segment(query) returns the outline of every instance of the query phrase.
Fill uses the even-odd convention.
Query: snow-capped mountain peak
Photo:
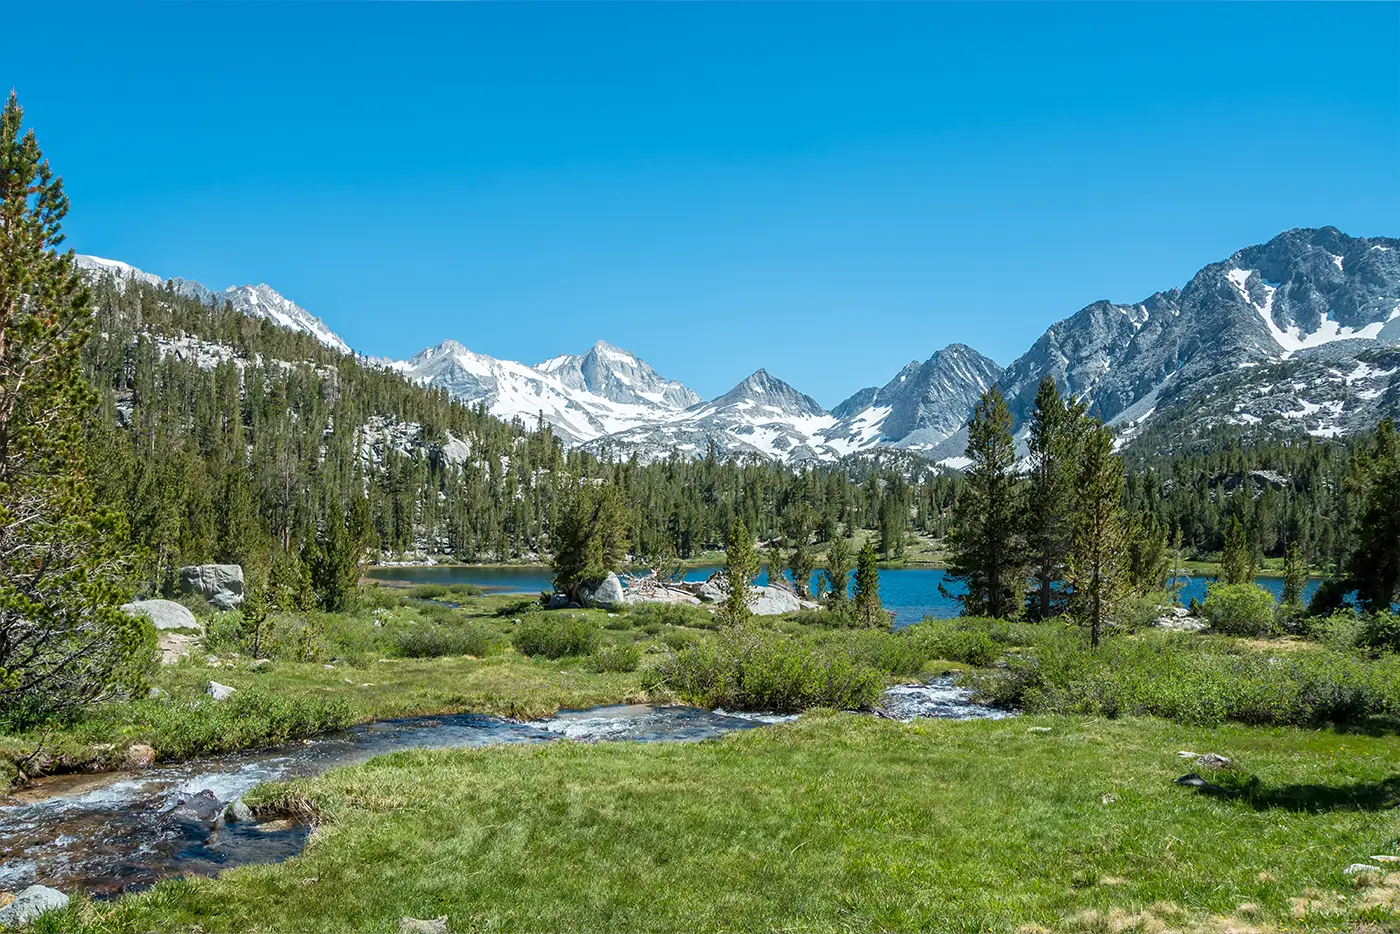
[[[288,299],[266,284],[231,286],[221,292],[217,292],[195,281],[176,278],[168,280],[123,262],[79,253],[75,258],[77,266],[95,278],[107,275],[113,276],[119,288],[132,279],[160,288],[168,282],[177,293],[208,303],[212,300],[230,303],[235,310],[253,317],[261,318],[288,329],[309,334],[325,345],[342,353],[351,353],[349,346],[320,319]]]
[[[583,355],[561,355],[538,364],[534,369],[554,376],[571,389],[592,393],[612,402],[680,410],[700,402],[700,397],[682,383],[664,378],[633,353],[599,340]]]

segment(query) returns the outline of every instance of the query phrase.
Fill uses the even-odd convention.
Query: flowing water
[[[896,628],[912,625],[927,617],[948,618],[959,615],[962,608],[955,595],[962,593],[961,585],[948,579],[945,570],[930,568],[893,568],[879,570],[880,595],[885,608],[894,614]],[[427,567],[381,567],[371,569],[367,575],[376,580],[419,583],[469,584],[481,587],[490,592],[535,595],[552,588],[552,572],[546,567],[490,567],[463,565]],[[1193,599],[1204,600],[1209,578],[1194,577],[1187,579],[1179,597],[1183,605]],[[689,581],[703,581],[720,568],[710,566],[688,569],[683,578]],[[1258,577],[1255,582],[1281,597],[1283,580],[1276,577]],[[1310,579],[1305,588],[1304,599],[1310,599],[1321,581]],[[759,583],[767,583],[766,572]]]
[[[186,875],[210,875],[234,866],[281,861],[300,853],[311,830],[307,824],[283,819],[224,822],[223,804],[236,799],[260,782],[319,774],[331,768],[362,762],[376,755],[408,748],[462,748],[559,740],[661,742],[696,741],[792,719],[786,716],[710,711],[684,706],[620,705],[559,713],[545,720],[525,722],[468,714],[383,721],[281,747],[164,766],[141,772],[59,776],[38,780],[0,806],[0,892],[39,882],[67,891],[83,890],[98,898],[146,887],[163,878]],[[945,678],[927,684],[891,687],[880,712],[895,719],[930,717],[957,719],[1000,717],[1007,713],[971,703],[968,692]]]

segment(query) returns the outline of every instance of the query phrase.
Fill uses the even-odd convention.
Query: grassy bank
[[[311,806],[323,819],[305,856],[286,865],[239,869],[218,879],[169,882],[116,903],[85,903],[43,922],[44,930],[393,931],[400,916],[447,917],[454,931],[987,930],[1227,930],[1319,930],[1394,921],[1395,884],[1343,875],[1346,864],[1395,850],[1399,745],[1393,739],[1289,729],[1183,727],[1158,720],[1026,718],[995,722],[922,722],[908,726],[859,716],[811,714],[797,723],[704,743],[662,746],[567,744],[454,752],[407,752],[261,792],[263,806]],[[1248,795],[1208,795],[1171,783],[1191,766],[1176,756],[1183,749],[1224,753],[1255,779]]]

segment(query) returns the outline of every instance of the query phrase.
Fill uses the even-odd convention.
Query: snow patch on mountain
[[[309,334],[328,347],[346,354],[352,353],[350,347],[321,320],[265,284],[231,286],[221,292],[216,292],[198,282],[176,278],[168,280],[120,261],[79,253],[75,258],[76,265],[95,278],[107,275],[113,276],[119,289],[128,281],[134,280],[156,287],[163,287],[168,281],[177,293],[208,303],[211,299],[230,303],[236,311],[254,317],[264,319],[284,328]]]

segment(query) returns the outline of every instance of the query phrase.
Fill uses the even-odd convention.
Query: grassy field
[[[115,903],[78,903],[69,913],[44,919],[41,931],[394,931],[400,917],[447,917],[453,931],[843,931],[1214,930],[1376,930],[1395,921],[1396,878],[1348,877],[1344,867],[1396,849],[1400,745],[1391,738],[1292,729],[1188,728],[1157,720],[1042,718],[904,725],[855,715],[812,713],[796,723],[689,745],[576,744],[391,755],[311,780],[261,790],[261,808],[312,808],[322,821],[305,856],[284,865],[238,869],[214,880],[175,881]],[[1171,782],[1190,768],[1179,749],[1230,755],[1256,781],[1236,780],[1237,794],[1207,795]]]

